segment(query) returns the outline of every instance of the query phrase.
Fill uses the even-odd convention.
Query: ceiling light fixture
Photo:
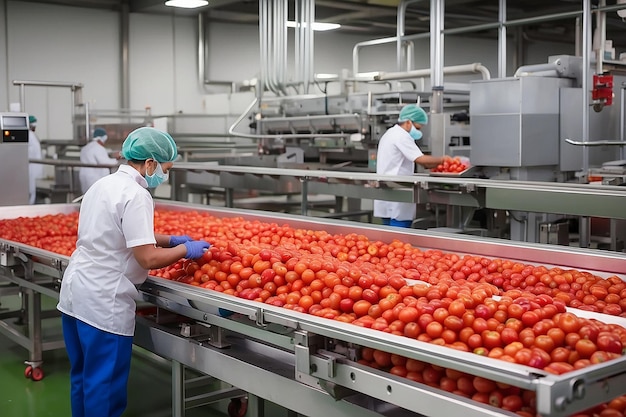
[[[169,0],[165,2],[166,6],[183,8],[187,8],[189,9],[201,7],[208,5],[208,0]]]
[[[312,29],[315,31],[325,31],[334,30],[340,28],[341,26],[340,24],[332,23],[317,22],[313,22],[312,25]],[[293,21],[287,21],[286,26],[291,28],[295,28],[297,27],[297,23]],[[302,23],[303,26],[306,27],[306,23]]]

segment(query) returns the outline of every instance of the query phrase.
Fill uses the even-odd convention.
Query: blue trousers
[[[127,406],[127,387],[132,351],[132,337],[113,334],[98,329],[63,313],[62,318],[63,331],[65,343],[71,366],[70,378],[71,386],[71,405],[73,417],[120,417]]]
[[[403,220],[405,221],[386,218],[382,218],[382,223],[383,225],[387,225],[399,227],[410,228],[412,224],[412,220]]]

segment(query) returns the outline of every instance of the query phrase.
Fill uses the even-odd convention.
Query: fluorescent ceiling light
[[[313,22],[312,25],[312,29],[315,31],[325,31],[334,30],[340,28],[341,26],[340,24],[332,23],[317,22]],[[287,21],[286,26],[287,24],[287,27],[295,28],[297,27],[297,23],[293,21]],[[303,23],[303,26],[306,27],[306,23]]]
[[[208,5],[208,0],[169,0],[165,2],[166,7],[167,6],[183,8],[190,8],[188,9],[202,7]]]

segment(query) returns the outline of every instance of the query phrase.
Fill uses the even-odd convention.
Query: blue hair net
[[[428,123],[428,116],[426,112],[420,107],[414,104],[409,104],[402,108],[399,115],[398,122],[403,122],[410,121],[424,125]]]
[[[105,129],[101,128],[96,128],[95,130],[94,128],[93,137],[94,139],[99,138],[101,138],[107,136],[107,133]]]
[[[161,163],[174,161],[178,155],[175,141],[169,134],[151,127],[141,127],[131,132],[122,144],[122,156],[128,160],[132,160],[143,161],[152,158]]]
[[[33,115],[29,115],[28,121],[29,119],[29,124],[35,123],[37,122],[37,118]]]

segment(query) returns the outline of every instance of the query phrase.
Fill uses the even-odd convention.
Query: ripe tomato
[[[369,301],[365,300],[359,300],[355,302],[353,302],[352,311],[358,316],[356,317],[361,317],[367,315],[372,305]]]

